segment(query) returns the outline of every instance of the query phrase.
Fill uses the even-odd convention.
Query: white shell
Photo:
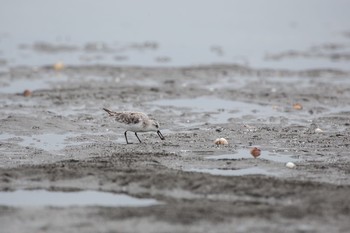
[[[217,145],[228,145],[228,141],[224,138],[218,138],[213,142]]]
[[[317,127],[314,131],[316,132],[314,133],[322,133],[324,131],[322,129],[318,128]]]
[[[296,167],[296,165],[292,162],[288,162],[287,164],[286,162],[286,167],[291,168],[292,169]]]

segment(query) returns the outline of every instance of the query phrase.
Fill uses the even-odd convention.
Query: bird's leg
[[[135,135],[141,144],[141,141],[138,136],[136,132],[135,131]]]
[[[129,143],[127,137],[127,131],[125,131],[124,134],[127,144],[131,144],[133,143]]]

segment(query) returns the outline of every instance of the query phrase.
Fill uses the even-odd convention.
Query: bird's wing
[[[115,120],[121,123],[128,124],[136,124],[140,123],[143,119],[143,118],[147,118],[147,116],[145,114],[137,112],[117,112],[119,113],[115,113]]]

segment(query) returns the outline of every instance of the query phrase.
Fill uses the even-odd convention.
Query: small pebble
[[[324,131],[322,129],[318,128],[317,127],[314,131],[316,132],[314,133],[322,133]]]
[[[224,138],[218,138],[213,142],[217,145],[228,145],[228,141]]]
[[[256,158],[260,156],[261,154],[261,149],[260,149],[256,147],[252,148],[250,152],[253,157]]]
[[[64,69],[64,64],[62,62],[58,62],[53,65],[54,70],[59,71],[63,69]]]
[[[296,167],[296,165],[292,162],[288,162],[287,164],[286,162],[286,167],[291,168],[292,169]]]
[[[304,107],[300,104],[298,103],[294,103],[296,104],[293,104],[293,108],[297,110],[302,110],[303,108]]]
[[[32,95],[32,92],[30,90],[26,89],[23,93],[24,98],[25,97],[28,97]]]

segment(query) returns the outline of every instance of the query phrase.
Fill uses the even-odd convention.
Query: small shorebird
[[[161,140],[165,139],[163,135],[161,133],[159,129],[159,123],[154,120],[150,119],[146,114],[139,112],[131,112],[127,111],[119,112],[111,111],[105,108],[102,108],[110,115],[108,116],[114,117],[116,121],[124,125],[126,130],[124,134],[127,144],[132,144],[128,142],[127,135],[127,131],[131,131],[135,133],[135,135],[141,144],[141,141],[138,136],[136,132],[146,132],[153,131],[157,132],[157,133]]]

